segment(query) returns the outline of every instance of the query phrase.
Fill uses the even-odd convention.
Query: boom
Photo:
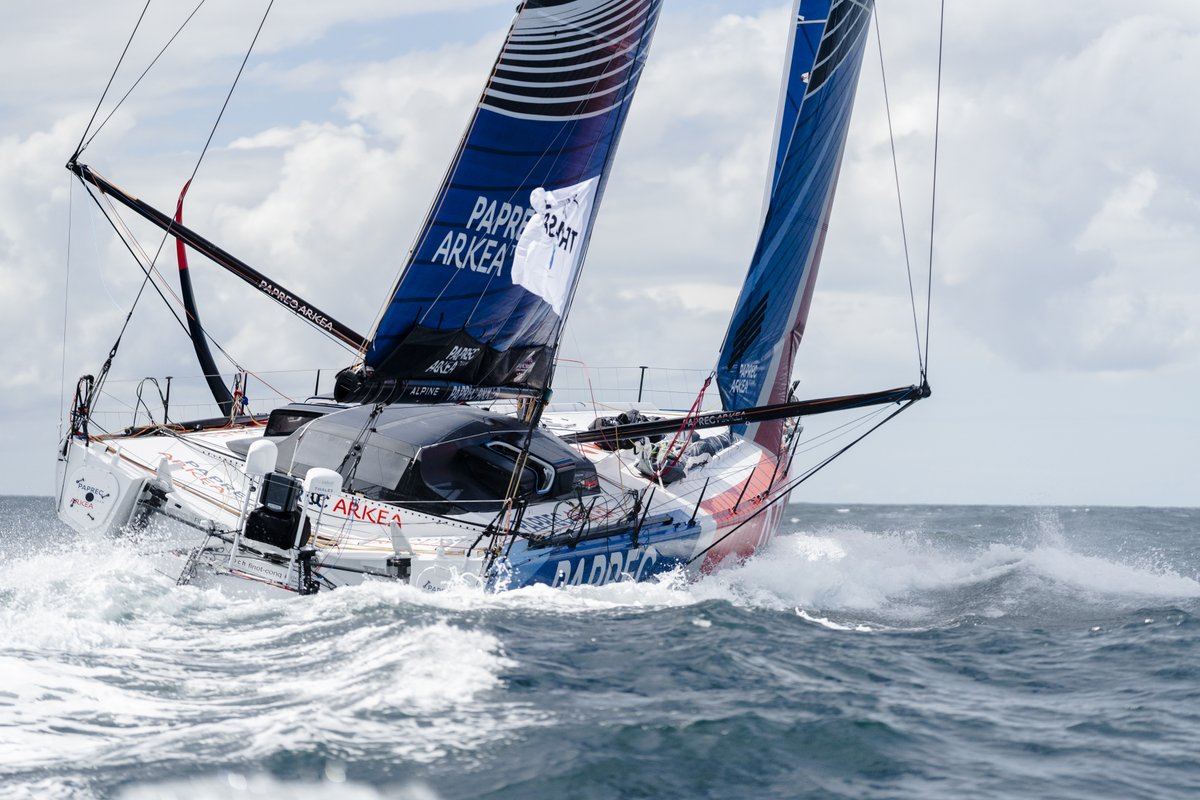
[[[697,429],[738,425],[826,413],[872,406],[913,401],[930,396],[931,391],[927,383],[871,393],[775,404],[750,408],[716,411],[698,415],[689,426]],[[674,433],[680,428],[681,419],[667,419],[601,428],[562,437],[567,442],[576,444],[601,442],[614,447],[621,441],[641,437]]]
[[[368,344],[364,337],[282,286],[175,220],[137,198],[130,195],[85,165],[72,161],[65,165],[84,182],[95,186],[104,194],[113,198],[180,241],[186,244],[265,294],[293,313],[333,337],[358,350],[363,349]]]

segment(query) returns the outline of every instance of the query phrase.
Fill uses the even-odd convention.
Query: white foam
[[[834,622],[826,617],[820,617],[812,615],[797,607],[796,612],[797,616],[807,621],[831,630],[842,631],[870,632],[875,629],[865,624],[845,625]]]
[[[386,747],[398,757],[425,762],[502,737],[544,719],[538,711],[483,695],[502,686],[504,674],[515,667],[496,635],[435,620],[414,624],[381,586],[304,598],[242,599],[214,591],[177,586],[124,543],[91,539],[70,550],[19,557],[0,564],[0,585],[6,588],[0,608],[0,672],[6,677],[0,688],[0,766],[30,768],[74,759],[97,766],[189,757],[198,749],[232,747],[248,758],[263,758],[284,749],[331,745]]]
[[[1150,563],[1127,563],[1097,556],[1082,555],[1062,547],[1039,547],[1022,554],[1027,563],[1041,574],[1063,584],[1102,594],[1150,598],[1187,599],[1200,597],[1200,581]]]
[[[296,800],[412,800],[438,800],[438,795],[431,789],[420,784],[392,787],[381,790],[359,783],[329,780],[320,782],[286,781],[262,774],[246,775],[233,772],[217,776],[137,785],[125,788],[116,796],[122,800],[238,800],[245,798],[292,798]]]
[[[918,601],[929,593],[976,587],[1016,574],[1045,581],[1061,590],[1141,602],[1148,598],[1187,599],[1200,597],[1200,581],[1154,563],[1139,563],[1076,552],[1057,535],[1048,536],[1050,543],[1021,546],[998,544],[969,550],[951,548],[917,534],[880,535],[852,529],[841,529],[817,535],[799,534],[783,537],[759,558],[714,579],[741,589],[741,596],[756,598],[770,605],[770,594],[793,606],[831,610],[862,610],[882,608],[897,600]]]

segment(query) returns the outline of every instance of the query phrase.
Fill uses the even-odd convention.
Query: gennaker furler
[[[619,139],[648,51],[662,0],[527,0],[521,4],[452,162],[372,333],[363,336],[183,224],[181,201],[173,218],[147,204],[72,157],[68,164],[108,216],[118,203],[177,239],[181,279],[186,278],[185,248],[192,248],[359,354],[354,364],[339,373],[334,393],[280,406],[262,417],[244,413],[239,392],[218,381],[189,285],[184,290],[188,328],[221,415],[206,421],[152,424],[109,435],[90,422],[116,347],[98,376],[80,379],[59,458],[58,516],[78,531],[134,530],[157,524],[188,532],[192,544],[177,548],[181,582],[225,582],[307,594],[365,580],[401,581],[433,590],[464,579],[496,588],[641,580],[681,567],[699,573],[756,553],[777,535],[791,490],[863,436],[811,468],[793,468],[804,416],[867,407],[883,409],[867,433],[929,394],[924,371],[914,386],[805,401],[793,397],[792,363],[807,321],[872,14],[871,0],[796,0],[761,234],[714,369],[689,411],[670,414],[631,399],[618,414],[551,400],[556,354]],[[723,408],[705,412],[700,401],[713,380]]]

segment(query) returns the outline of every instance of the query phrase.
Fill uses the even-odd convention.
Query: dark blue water
[[[1180,798],[1200,796],[1200,509],[792,506],[789,532],[759,559],[700,581],[484,594],[472,588],[431,595],[396,586],[374,585],[295,599],[252,600],[175,585],[126,543],[74,537],[53,523],[49,500],[0,499],[0,797],[629,798]]]

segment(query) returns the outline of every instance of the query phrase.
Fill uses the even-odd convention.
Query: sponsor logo
[[[459,402],[489,400],[495,399],[499,393],[495,387],[455,386],[450,389],[447,399],[450,402]]]
[[[481,195],[477,198],[464,230],[446,232],[431,259],[434,263],[496,276],[500,275],[510,251],[535,212],[532,208],[488,198]]]
[[[91,527],[107,519],[114,509],[121,492],[121,487],[113,474],[104,470],[83,467],[74,469],[64,481],[60,510],[75,525],[81,524],[86,527]]]
[[[390,525],[393,521],[398,525],[402,524],[401,515],[393,508],[389,506],[368,504],[356,498],[347,499],[340,496],[334,503],[331,509],[332,513],[340,514],[350,519],[382,525]]]
[[[159,451],[159,455],[166,458],[169,464],[179,469],[206,487],[213,490],[222,495],[227,494],[237,498],[244,498],[245,492],[230,482],[220,474],[193,460],[180,460],[168,451]]]
[[[83,492],[88,508],[93,508],[91,504],[95,499],[106,500],[111,494],[95,486],[86,482],[84,478],[78,478],[75,483],[80,492]],[[82,500],[78,504],[83,505]],[[77,504],[74,500],[72,505]]]
[[[541,297],[559,316],[563,314],[577,269],[584,232],[587,228],[598,178],[593,178],[572,186],[551,190],[540,188],[531,191],[531,205],[537,210],[518,241],[512,269],[512,282]]]
[[[537,353],[531,352],[518,364],[514,371],[513,380],[517,382],[524,381],[537,363]]]
[[[333,331],[333,324],[330,319],[304,304],[299,299],[282,289],[265,280],[260,280],[257,288],[311,322],[321,328],[329,331]]]
[[[641,580],[646,571],[654,566],[660,555],[654,547],[645,547],[622,552],[618,551],[574,560],[562,560],[557,562],[551,586],[556,587],[570,585],[602,585],[623,580]]]
[[[286,569],[278,567],[262,560],[238,556],[233,559],[231,565],[232,569],[264,578],[274,582],[282,583],[287,580],[287,573]]]
[[[754,361],[738,364],[738,377],[730,383],[730,392],[737,394],[742,394],[748,392],[752,387],[758,376],[760,369],[759,361]]]
[[[476,347],[453,346],[449,352],[426,368],[425,372],[446,375],[452,373],[473,360],[480,353],[482,348]]]
[[[569,254],[573,253],[579,236],[579,231],[568,224],[567,220],[554,211],[548,211],[544,214],[542,222],[546,237],[556,244],[558,248]],[[575,199],[571,198],[570,202],[579,205]],[[553,266],[552,260],[549,268]]]

